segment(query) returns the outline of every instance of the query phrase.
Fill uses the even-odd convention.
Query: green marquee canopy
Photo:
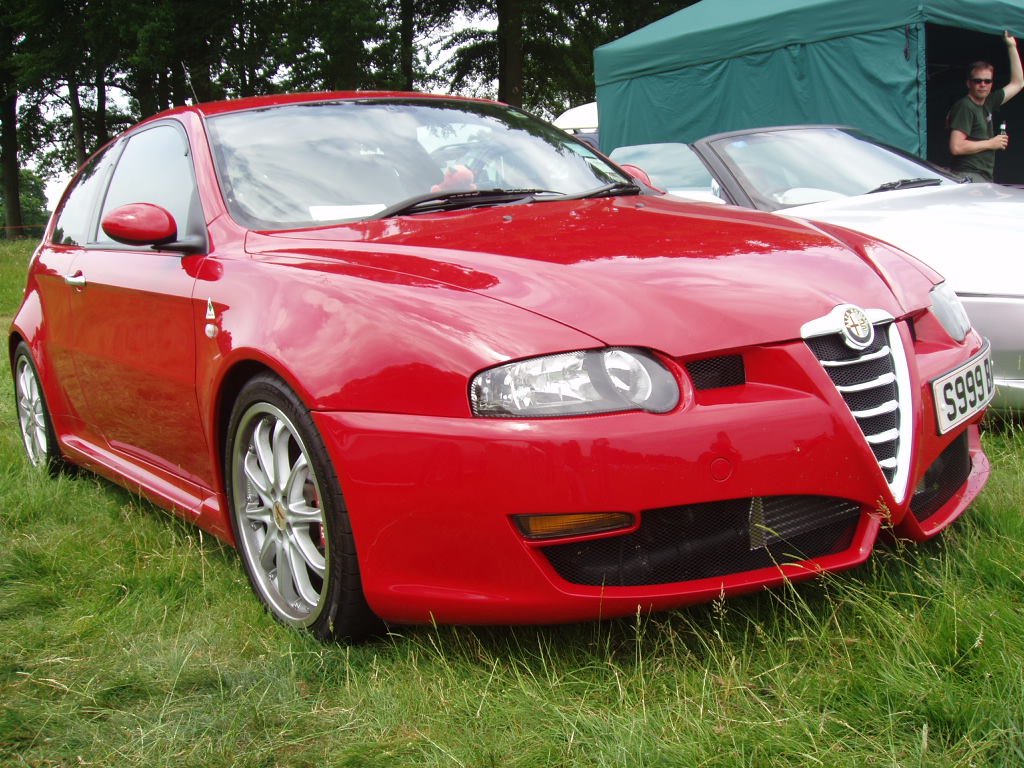
[[[711,133],[759,126],[805,123],[840,123],[856,126],[879,139],[919,155],[927,154],[929,125],[935,131],[952,98],[964,92],[963,64],[984,56],[971,56],[970,45],[986,39],[997,67],[997,84],[1007,80],[1005,47],[999,37],[1004,29],[1024,38],[1024,0],[704,0],[596,50],[595,71],[602,148],[607,151],[623,145],[667,141],[691,141]],[[929,115],[928,98],[937,96],[932,83],[944,75],[950,83]]]

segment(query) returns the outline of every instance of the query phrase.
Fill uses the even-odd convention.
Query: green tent
[[[1020,36],[1024,48],[1024,0],[704,0],[596,50],[595,71],[602,148],[607,151],[623,145],[664,141],[691,141],[711,133],[759,126],[804,123],[839,123],[853,125],[883,141],[941,162],[945,140],[944,116],[952,101],[965,93],[966,65],[980,58],[995,63],[997,86],[1008,80],[1008,64],[1002,29]],[[1008,111],[1012,147],[1015,126],[1024,157],[1024,122]],[[1024,94],[1002,111],[1017,110],[1024,119]]]

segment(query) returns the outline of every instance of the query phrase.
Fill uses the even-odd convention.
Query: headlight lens
[[[472,410],[476,416],[526,418],[595,414],[639,409],[659,413],[670,411],[678,404],[680,395],[677,380],[651,353],[632,348],[609,348],[601,350],[578,351],[535,358],[502,365],[483,372],[473,378],[470,393]]]
[[[949,335],[957,341],[963,341],[972,326],[961,301],[947,283],[941,283],[933,288],[931,292],[931,309]]]

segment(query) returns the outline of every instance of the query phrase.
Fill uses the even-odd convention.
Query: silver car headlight
[[[608,348],[599,350],[578,351],[533,358],[503,365],[481,372],[473,378],[470,389],[471,406],[475,416],[530,418],[596,414],[632,410],[643,410],[658,413],[670,411],[679,403],[680,391],[676,378],[652,353],[630,348]]]
[[[963,341],[971,327],[971,323],[960,299],[950,287],[944,282],[934,287],[931,292],[931,309],[949,335],[957,341]]]

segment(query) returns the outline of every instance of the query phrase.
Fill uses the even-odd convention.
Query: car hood
[[[385,219],[297,232],[249,233],[246,249],[260,257],[321,258],[343,261],[330,270],[359,271],[360,277],[419,285],[447,284],[521,307],[583,332],[608,345],[647,345],[675,356],[799,338],[801,326],[843,302],[883,309],[896,316],[926,304],[930,282],[907,260],[895,258],[902,305],[883,279],[868,260],[820,231],[780,217],[732,208],[631,197],[505,206]]]
[[[986,294],[1024,297],[1024,271],[1020,267],[1021,253],[1024,249],[1024,189],[993,184],[956,184],[869,194],[789,208],[779,212],[783,215],[833,223],[868,234],[888,242],[918,258],[943,275],[957,292],[964,295]]]

